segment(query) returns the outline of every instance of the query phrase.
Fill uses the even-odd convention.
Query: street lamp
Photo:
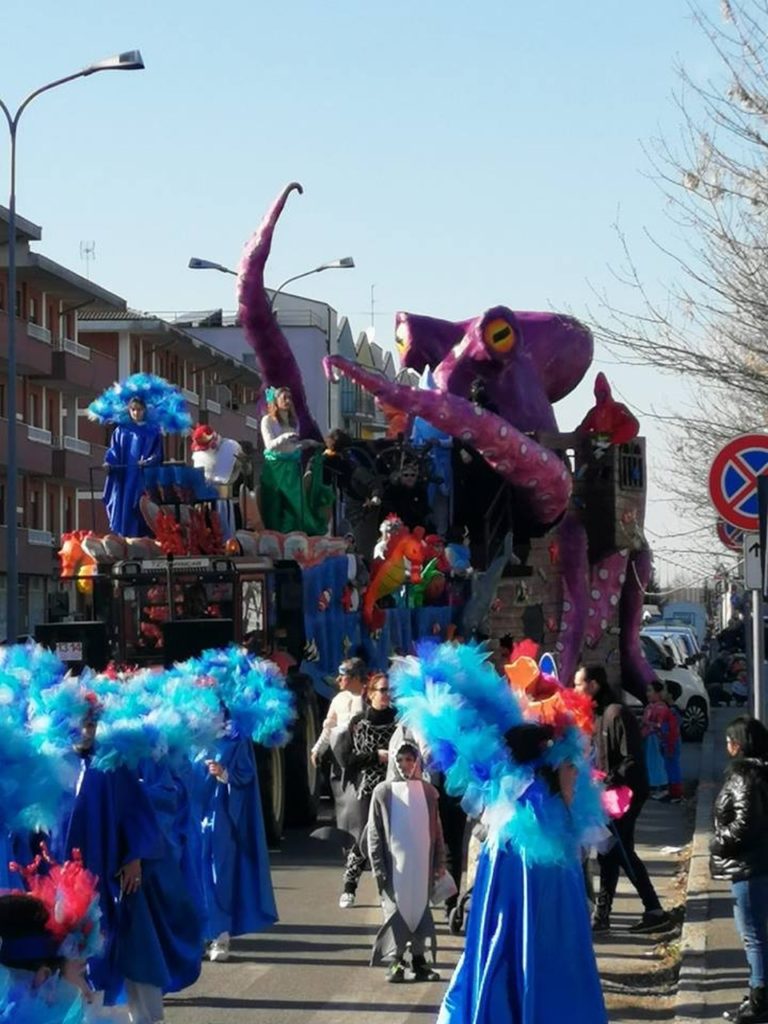
[[[343,269],[354,268],[355,264],[352,256],[326,262],[315,268],[291,277],[286,280],[273,292],[270,303],[270,309],[274,309],[275,300],[280,292],[289,284],[299,279],[330,269]]]
[[[0,108],[5,116],[10,134],[10,186],[8,232],[8,347],[7,352],[8,374],[8,422],[6,500],[6,547],[7,559],[6,582],[7,590],[6,639],[14,643],[18,632],[17,504],[16,387],[16,205],[15,183],[16,173],[16,139],[19,120],[26,107],[41,94],[73,80],[101,71],[114,70],[140,70],[145,67],[139,50],[131,50],[91,64],[79,71],[49,83],[35,90],[26,97],[13,116],[4,102],[0,99]]]
[[[191,257],[187,266],[191,269],[208,269],[220,271],[220,272],[237,276],[237,272],[219,263],[195,257]]]

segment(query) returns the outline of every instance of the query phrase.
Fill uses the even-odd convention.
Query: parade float
[[[64,534],[60,555],[62,584],[73,587],[77,620],[41,626],[37,637],[78,666],[171,664],[234,641],[291,669],[288,683],[296,688],[298,715],[290,745],[268,755],[274,835],[280,830],[287,786],[295,822],[312,819],[318,784],[309,756],[340,659],[361,654],[372,668],[386,668],[392,655],[407,653],[423,637],[529,639],[554,656],[561,679],[568,683],[580,658],[602,662],[629,691],[642,696],[652,672],[643,657],[637,635],[652,558],[643,533],[646,484],[644,443],[632,414],[613,398],[602,373],[595,382],[595,403],[573,433],[559,432],[553,405],[572,391],[589,371],[594,349],[589,329],[568,315],[514,311],[502,304],[459,323],[406,313],[396,314],[396,343],[402,364],[425,378],[419,389],[396,383],[335,354],[325,358],[325,371],[334,379],[345,376],[373,396],[399,426],[394,459],[356,439],[357,494],[352,494],[351,472],[328,484],[329,451],[311,414],[298,364],[272,310],[263,275],[274,231],[289,194],[302,188],[292,183],[281,192],[245,249],[238,279],[239,318],[261,374],[267,411],[261,423],[266,447],[257,477],[244,471],[242,446],[199,423],[193,435],[193,466],[162,461],[155,435],[193,429],[179,390],[144,373],[118,383],[90,406],[90,415],[114,427],[106,501],[112,529]],[[354,550],[349,537],[332,536],[339,501],[366,506],[383,528],[376,553]],[[440,448],[443,469],[431,477],[426,453]],[[434,530],[439,499],[446,537]],[[372,468],[361,489],[359,466]]]

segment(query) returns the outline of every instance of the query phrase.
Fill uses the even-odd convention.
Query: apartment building
[[[31,249],[31,245],[42,238],[41,227],[25,219],[17,218],[16,244],[17,284],[15,297],[8,294],[8,211],[0,206],[0,639],[5,635],[7,541],[5,535],[9,515],[18,517],[19,629],[25,633],[45,617],[60,532],[78,527],[77,488],[88,480],[88,468],[97,457],[80,435],[80,407],[114,380],[116,363],[109,353],[88,348],[78,340],[77,316],[85,307],[119,311],[126,301]],[[6,492],[9,431],[15,430],[18,473],[16,510],[7,509]],[[7,365],[9,316],[15,315],[17,374],[15,381],[8,381]],[[10,424],[7,415],[9,387],[15,387],[17,405],[16,424]]]
[[[104,481],[102,465],[111,430],[87,419],[89,402],[116,380],[138,371],[157,373],[182,387],[195,420],[212,424],[223,435],[256,444],[259,432],[256,404],[261,381],[254,368],[157,317],[127,309],[126,301],[34,251],[30,244],[41,240],[41,227],[17,217],[16,356],[18,503],[19,632],[27,633],[47,618],[49,603],[58,590],[55,574],[61,533],[79,529],[104,530],[107,526],[101,499]],[[7,543],[5,537],[8,510],[6,501],[9,425],[7,417],[8,378],[7,369],[8,319],[12,303],[7,291],[8,212],[0,206],[0,640],[5,636]],[[187,438],[166,438],[166,458],[185,460],[188,454]]]

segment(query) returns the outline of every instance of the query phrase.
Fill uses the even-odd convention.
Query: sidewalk
[[[733,922],[733,903],[728,882],[712,880],[710,876],[708,844],[713,800],[719,790],[726,758],[724,734],[726,725],[739,713],[738,709],[713,709],[713,723],[703,746],[702,764],[686,904],[686,920],[682,936],[682,960],[676,1004],[675,1024],[722,1020],[723,1011],[735,1009],[748,987],[748,975],[744,953]]]
[[[675,1014],[675,994],[680,951],[681,925],[662,937],[634,935],[627,929],[640,918],[643,907],[634,889],[622,871],[611,920],[613,928],[609,934],[596,936],[595,947],[603,990],[611,1024],[642,1024],[649,1021],[672,1022]],[[695,783],[699,777],[703,751],[702,746],[687,744],[683,748],[685,789],[691,796],[678,806],[648,800],[638,821],[636,849],[647,868],[662,904],[678,922],[682,922],[688,859],[696,814]]]

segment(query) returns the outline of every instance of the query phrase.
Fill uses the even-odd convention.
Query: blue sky
[[[42,252],[83,273],[80,242],[96,243],[90,277],[140,309],[163,310],[234,306],[233,278],[186,270],[190,254],[234,265],[244,242],[283,183],[299,180],[306,194],[292,197],[277,234],[266,278],[272,285],[328,259],[352,254],[358,269],[324,274],[307,283],[306,293],[333,303],[358,332],[370,322],[370,290],[375,285],[377,339],[387,344],[398,308],[458,319],[500,302],[520,309],[555,308],[583,315],[595,304],[591,288],[614,290],[611,268],[622,261],[613,226],[619,216],[652,288],[661,287],[670,270],[643,238],[645,228],[667,243],[674,237],[642,147],[661,132],[674,137],[680,119],[672,98],[680,61],[698,78],[718,67],[684,0],[548,2],[437,0],[286,0],[272,4],[259,0],[133,0],[119,4],[96,0],[4,0],[2,17],[18,42],[5,46],[0,71],[0,96],[13,107],[33,88],[103,56],[139,46],[148,68],[143,72],[97,74],[39,98],[25,113],[18,138],[18,211],[44,227]],[[678,385],[647,372],[605,365],[621,393],[641,409],[679,400]],[[658,534],[678,531],[657,471],[649,524]],[[592,375],[560,410],[561,427],[572,428],[590,405]],[[0,139],[0,202],[7,191],[7,150]],[[662,442],[656,425],[645,423],[652,450],[661,465]],[[705,0],[717,18],[718,0]]]

